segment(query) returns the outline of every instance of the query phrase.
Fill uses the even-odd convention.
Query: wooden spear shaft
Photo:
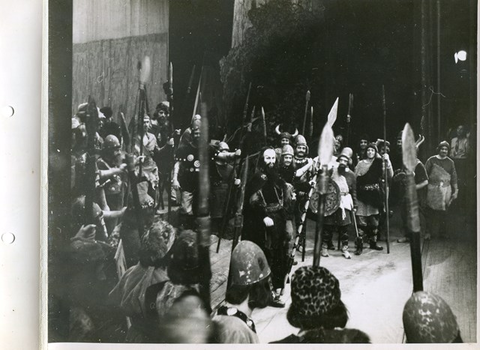
[[[211,225],[209,213],[209,194],[210,190],[209,169],[208,131],[207,104],[201,101],[201,113],[202,117],[201,126],[201,133],[199,147],[199,155],[200,167],[198,197],[197,226],[197,239],[199,256],[200,270],[200,294],[209,312],[211,310],[210,299],[210,288],[211,270],[209,253],[210,241],[210,233]]]
[[[389,223],[389,190],[388,181],[387,162],[384,156],[383,162],[383,166],[385,193],[385,216],[386,232],[386,236],[387,254],[391,253],[390,252],[390,246],[389,242],[390,238],[389,236],[390,232]],[[386,115],[386,107],[385,88],[383,84],[382,87],[383,112],[383,123],[384,145],[384,151],[386,155],[387,150],[386,137],[386,131],[387,129],[386,124],[387,120]]]
[[[308,107],[310,99],[310,92],[311,91],[307,90],[305,100],[304,121],[303,119],[303,122],[302,135],[307,135],[305,134],[306,128],[307,117],[308,111]]]
[[[406,202],[407,206],[408,220],[407,226],[411,234],[410,246],[411,252],[412,264],[413,286],[413,292],[423,291],[423,282],[421,257],[420,226],[418,210],[418,205],[415,181],[413,173],[407,171],[407,191],[406,195],[407,199]]]
[[[327,165],[322,165],[318,177],[318,185],[319,193],[317,218],[316,227],[315,243],[314,248],[314,253],[313,266],[320,266],[321,249],[321,245],[323,232],[323,227],[325,207],[325,195],[327,191],[328,185],[328,170]]]

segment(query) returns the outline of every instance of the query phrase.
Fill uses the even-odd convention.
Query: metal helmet
[[[107,136],[106,137],[104,141],[103,148],[104,150],[108,149],[109,150],[113,149],[117,149],[121,147],[121,145],[118,139],[115,135],[111,135],[111,134]]]
[[[295,139],[295,146],[302,145],[308,146],[307,145],[307,143],[305,137],[302,135],[297,135]]]
[[[287,155],[289,155],[293,156],[294,155],[294,151],[292,146],[288,145],[284,145],[282,148],[281,154],[282,156]]]
[[[246,286],[254,284],[266,278],[270,275],[271,271],[264,253],[256,244],[250,241],[241,241],[235,248],[232,254],[230,269],[232,285]]]
[[[431,293],[421,291],[414,293],[406,303],[403,312],[403,323],[408,343],[449,343],[455,340],[459,334],[459,328],[455,316],[449,306],[443,299],[436,295]]]
[[[343,157],[347,158],[347,161],[351,161],[353,154],[353,150],[349,147],[345,147],[345,149],[344,147],[339,155],[338,154],[337,160]]]
[[[191,130],[193,131],[199,129],[200,129],[201,125],[201,120],[199,117],[198,119],[194,119],[191,124]]]
[[[219,141],[217,144],[217,148],[219,152],[226,151],[230,151],[230,149],[227,143],[223,141]]]

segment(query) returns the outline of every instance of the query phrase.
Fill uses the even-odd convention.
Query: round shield
[[[333,214],[340,206],[340,196],[341,196],[339,187],[336,182],[331,179],[329,181],[327,192],[325,195],[325,201],[324,216],[328,216]],[[318,210],[318,205],[320,194],[316,188],[310,199],[309,208],[312,213],[317,214]]]

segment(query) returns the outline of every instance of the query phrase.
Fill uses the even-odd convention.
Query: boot
[[[356,242],[356,251],[353,253],[356,255],[361,255],[363,251],[363,238],[361,237],[357,237]]]
[[[336,249],[334,243],[333,245],[333,241],[331,240],[329,240],[327,244],[328,246],[328,250],[334,250]]]
[[[373,230],[373,235],[370,240],[370,249],[379,250],[377,251],[383,250],[383,247],[377,245],[377,238],[378,232],[377,230]]]
[[[346,259],[351,259],[351,256],[348,250],[348,246],[343,246],[342,249],[342,254],[345,258]]]
[[[329,257],[328,249],[328,245],[325,243],[322,244],[321,255],[323,257]]]
[[[269,305],[273,307],[280,308],[286,307],[285,306],[285,302],[282,300],[281,295],[282,294],[272,291],[272,298]]]
[[[378,246],[377,243],[378,242],[375,242],[371,241],[370,244],[370,249],[378,250],[380,250],[378,251],[383,250],[383,247],[382,246]]]

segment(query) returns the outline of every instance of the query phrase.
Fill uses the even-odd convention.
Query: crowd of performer
[[[143,134],[135,131],[136,126],[115,123],[111,107],[93,110],[91,105],[81,104],[72,120],[72,224],[69,246],[59,253],[66,265],[55,276],[62,283],[52,284],[50,305],[51,333],[60,340],[189,343],[259,343],[252,314],[254,308],[285,307],[284,289],[298,251],[305,256],[307,218],[314,218],[320,206],[315,200],[320,159],[309,155],[310,147],[302,134],[278,131],[278,145],[264,147],[254,155],[246,155],[221,140],[209,140],[208,150],[210,186],[209,202],[212,231],[221,238],[232,238],[234,204],[242,185],[241,171],[235,167],[249,159],[251,166],[244,188],[243,226],[240,241],[232,252],[225,303],[213,312],[200,293],[200,258],[195,224],[200,190],[200,147],[202,116],[195,115],[186,131],[176,130],[169,118],[169,102],[160,102],[152,115],[143,115]],[[402,161],[402,138],[400,133],[391,153],[389,141],[361,135],[356,149],[345,147],[342,135],[335,135],[332,160],[328,165],[329,199],[326,203],[320,256],[327,259],[335,248],[334,239],[337,233],[342,258],[352,259],[350,241],[355,241],[354,255],[361,255],[364,249],[382,251],[380,235],[387,236],[385,222],[388,215],[385,199],[390,198],[392,207],[399,207],[404,225],[406,221],[405,186],[405,168]],[[347,308],[342,301],[339,280],[324,267],[305,266],[296,270],[291,281],[291,303],[286,319],[301,332],[278,341],[282,343],[369,343],[370,337],[360,330],[345,328],[348,318]],[[414,174],[422,220],[428,222],[424,239],[434,239],[444,234],[446,211],[459,194],[460,182],[467,174],[465,160],[470,150],[464,127],[460,127],[451,144],[445,141],[439,143],[436,153],[423,164],[418,158]],[[405,305],[404,322],[408,342],[461,342],[458,326],[450,309],[441,298],[430,293],[418,292]],[[441,311],[427,320],[418,316],[418,310],[434,307]],[[176,220],[167,221],[166,206],[178,207]],[[94,176],[89,178],[89,159],[94,159]],[[86,207],[93,208],[93,221],[86,218]],[[96,126],[89,128],[87,119],[93,115]],[[405,237],[398,242],[408,242],[410,233],[405,226]],[[89,179],[94,179],[93,193],[88,193]],[[88,145],[88,138],[93,139],[94,157]],[[424,327],[432,327],[433,332],[425,332]],[[87,133],[94,129],[94,138]]]

